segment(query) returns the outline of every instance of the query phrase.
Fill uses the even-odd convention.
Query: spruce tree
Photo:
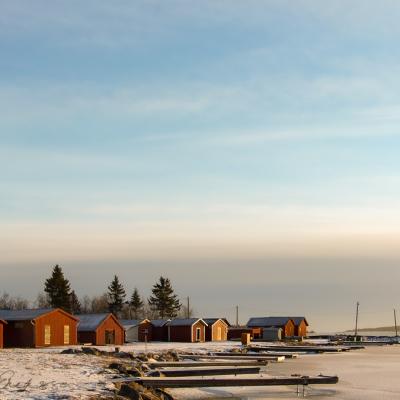
[[[160,318],[172,318],[176,317],[181,307],[181,305],[177,295],[175,294],[169,279],[161,276],[159,280],[153,287],[152,291],[152,295],[148,300],[150,307],[157,313]]]
[[[119,278],[115,275],[113,280],[108,287],[108,303],[109,311],[118,317],[118,313],[120,313],[123,307],[124,302],[126,295],[123,285],[120,283]]]
[[[72,290],[70,294],[70,309],[73,314],[81,314],[81,304],[74,290]]]
[[[70,312],[70,283],[64,276],[62,269],[59,265],[55,265],[53,269],[50,277],[45,281],[44,290],[47,295],[48,295],[49,305],[54,308],[60,308],[66,311]]]
[[[138,319],[141,312],[143,308],[144,304],[137,288],[135,288],[132,294],[129,305],[135,319]]]

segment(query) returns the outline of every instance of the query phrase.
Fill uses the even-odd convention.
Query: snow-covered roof
[[[278,327],[286,325],[288,321],[293,319],[290,317],[253,317],[255,318],[250,318],[247,324],[248,327]]]
[[[155,327],[162,327],[166,325],[170,320],[171,319],[155,319],[150,321],[151,325]]]
[[[218,321],[221,320],[228,326],[230,326],[230,324],[226,318],[203,318],[203,322],[204,320],[207,324],[208,325],[212,325]]]
[[[103,313],[101,314],[86,314],[78,315],[79,322],[78,327],[78,331],[92,331],[96,330],[101,323],[112,314],[108,313]]]
[[[50,308],[48,309],[36,309],[14,310],[0,310],[0,319],[7,321],[28,321],[33,320],[37,318],[42,315],[43,315],[51,312],[55,310]]]
[[[168,321],[168,326],[191,326],[195,324],[196,322],[200,321],[204,323],[207,327],[207,323],[203,320],[198,318],[191,318],[187,319],[181,318],[176,318],[178,319],[174,319],[169,322]]]

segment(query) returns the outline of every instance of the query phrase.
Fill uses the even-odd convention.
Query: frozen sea
[[[270,363],[264,375],[283,375],[287,376],[292,374],[311,375],[339,375],[339,383],[335,385],[317,386],[309,387],[306,391],[306,398],[315,400],[319,399],[346,400],[400,400],[400,345],[391,346],[372,346],[363,350],[341,353],[329,353],[318,355],[303,355],[297,359],[289,359],[282,363]],[[177,398],[183,399],[220,398],[253,399],[299,399],[295,387],[272,387],[267,388],[217,388],[182,392],[176,391]]]

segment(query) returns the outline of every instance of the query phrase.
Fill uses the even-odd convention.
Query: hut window
[[[200,328],[196,328],[196,341],[200,341],[201,339],[201,330]]]
[[[44,330],[45,330],[44,335],[44,344],[46,345],[50,345],[51,343],[51,326],[49,325],[45,325]]]
[[[70,326],[68,325],[64,325],[64,344],[69,344],[70,342]]]
[[[24,327],[24,323],[22,322],[17,322],[14,324],[14,328],[18,329],[22,329]]]

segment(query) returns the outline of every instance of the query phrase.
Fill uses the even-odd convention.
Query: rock
[[[131,386],[126,384],[122,384],[120,389],[118,393],[118,395],[123,396],[126,398],[136,400],[141,400],[141,396],[139,392],[134,388]]]
[[[128,352],[124,352],[120,351],[120,352],[114,354],[115,357],[122,358],[126,358],[133,359],[135,358],[133,354]]]
[[[143,353],[139,354],[138,354],[136,358],[140,360],[141,361],[148,361],[148,360],[147,356]]]
[[[77,349],[68,348],[70,349],[66,349],[61,352],[61,354],[77,354],[81,353],[81,351]]]
[[[95,348],[87,347],[82,347],[81,349],[84,354],[93,355],[97,356],[102,355],[102,352]]]
[[[159,370],[154,370],[150,371],[147,375],[147,376],[154,377],[159,377],[163,376]]]
[[[178,353],[174,351],[170,351],[168,354],[171,356],[173,361],[179,361],[179,357]]]
[[[139,367],[143,372],[147,372],[151,370],[151,368],[145,364],[141,364],[140,366],[139,364]],[[138,366],[136,366],[137,367],[138,369]]]
[[[133,367],[131,368],[126,368],[126,373],[132,376],[136,377],[140,377],[144,375],[138,368]]]
[[[160,397],[157,395],[149,391],[147,391],[141,394],[141,396],[142,400],[160,400]]]
[[[117,370],[122,374],[127,374],[127,369],[125,365],[118,363],[111,363],[109,366],[110,369],[114,369]]]

